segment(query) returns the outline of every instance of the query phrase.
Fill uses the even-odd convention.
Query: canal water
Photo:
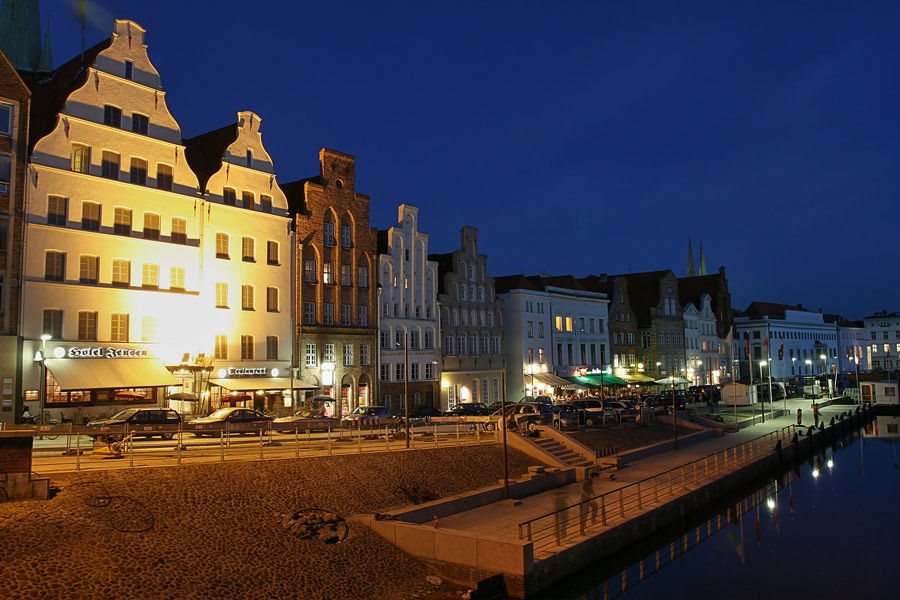
[[[539,600],[597,600],[621,598],[677,600],[709,597],[743,599],[851,598],[863,593],[876,598],[897,597],[897,574],[900,570],[900,467],[898,463],[899,416],[879,416],[876,422],[804,463],[786,465],[787,471],[773,474],[739,491],[632,546],[581,571],[533,597]]]

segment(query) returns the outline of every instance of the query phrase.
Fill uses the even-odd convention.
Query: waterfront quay
[[[437,522],[422,522],[431,507],[423,506],[393,512],[405,521],[372,521],[369,525],[396,545],[453,579],[471,585],[502,572],[507,596],[527,598],[584,567],[618,551],[759,476],[821,450],[874,419],[874,409],[856,405],[819,403],[818,430],[809,400],[795,399],[784,402],[762,422],[758,406],[754,413],[738,413],[738,426],[729,434],[693,429],[681,418],[678,449],[670,441],[630,454],[638,458],[630,461],[628,455],[619,455],[619,469],[603,471],[587,485],[582,481],[554,485],[544,491],[523,496],[516,487],[511,488],[512,501],[497,501],[474,507],[471,502],[460,498],[460,510],[453,512],[442,499],[432,509],[443,514]],[[797,408],[803,410],[802,424],[797,426]],[[558,472],[550,476],[562,480]]]

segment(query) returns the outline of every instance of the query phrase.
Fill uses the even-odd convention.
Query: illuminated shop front
[[[41,358],[46,369],[45,409],[72,408],[77,406],[142,405],[164,405],[166,396],[180,389],[178,382],[161,360],[153,356],[149,348],[123,345],[75,343],[53,343],[25,340],[24,355],[35,359],[24,363],[27,389],[25,393],[26,402],[40,403]],[[63,411],[62,417],[70,416],[71,411]],[[33,404],[29,409],[37,409],[39,405]]]
[[[288,365],[279,367],[254,366],[256,367],[230,366],[218,368],[209,382],[209,401],[211,409],[234,406],[252,408],[261,411],[288,412],[297,404],[299,394],[318,389],[292,377]]]

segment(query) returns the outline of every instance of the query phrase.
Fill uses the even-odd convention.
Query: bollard
[[[221,462],[225,462],[225,437],[227,434],[228,423],[225,427],[220,433],[220,446]]]
[[[361,426],[358,426],[358,437],[357,435],[358,441],[358,453],[362,454],[362,441],[361,430]]]
[[[259,431],[259,460],[263,461],[263,431],[261,428]]]
[[[128,446],[130,451],[129,455],[130,459],[130,467],[133,468],[134,466],[134,436],[132,436],[128,442]],[[126,428],[126,436],[128,433],[128,428]]]
[[[331,434],[331,430],[330,426],[327,430],[327,442],[328,452],[329,456],[332,456]]]
[[[299,458],[299,428],[295,426],[295,458]],[[307,431],[309,431],[308,428]]]
[[[459,423],[456,423],[456,445],[460,447],[460,438]]]
[[[384,426],[385,431],[384,440],[385,438],[386,446],[386,451],[389,452],[390,450],[390,445],[389,434],[387,425]]]
[[[179,422],[178,432],[177,451],[177,464],[180,466],[182,463],[182,459],[181,454],[183,438],[182,437],[182,424],[183,423]]]
[[[436,448],[439,444],[438,439],[437,424],[433,424],[433,434]]]
[[[80,456],[81,454],[80,449],[80,435],[76,437],[76,471],[80,471]]]

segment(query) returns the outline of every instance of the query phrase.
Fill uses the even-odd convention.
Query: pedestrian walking
[[[813,402],[813,414],[814,418],[815,426],[818,426],[819,420],[819,407],[817,402]]]
[[[596,524],[597,520],[598,505],[595,499],[595,492],[593,486],[593,479],[595,475],[592,470],[585,478],[582,485],[580,509],[580,533],[584,535],[586,526],[588,513],[591,512],[591,525]]]
[[[556,512],[555,514],[556,520],[556,530],[557,540],[561,542],[565,538],[567,531],[567,524],[568,512],[567,499],[565,491],[557,491],[554,504]]]
[[[798,426],[802,425],[802,408],[798,408],[797,411],[797,424]]]

